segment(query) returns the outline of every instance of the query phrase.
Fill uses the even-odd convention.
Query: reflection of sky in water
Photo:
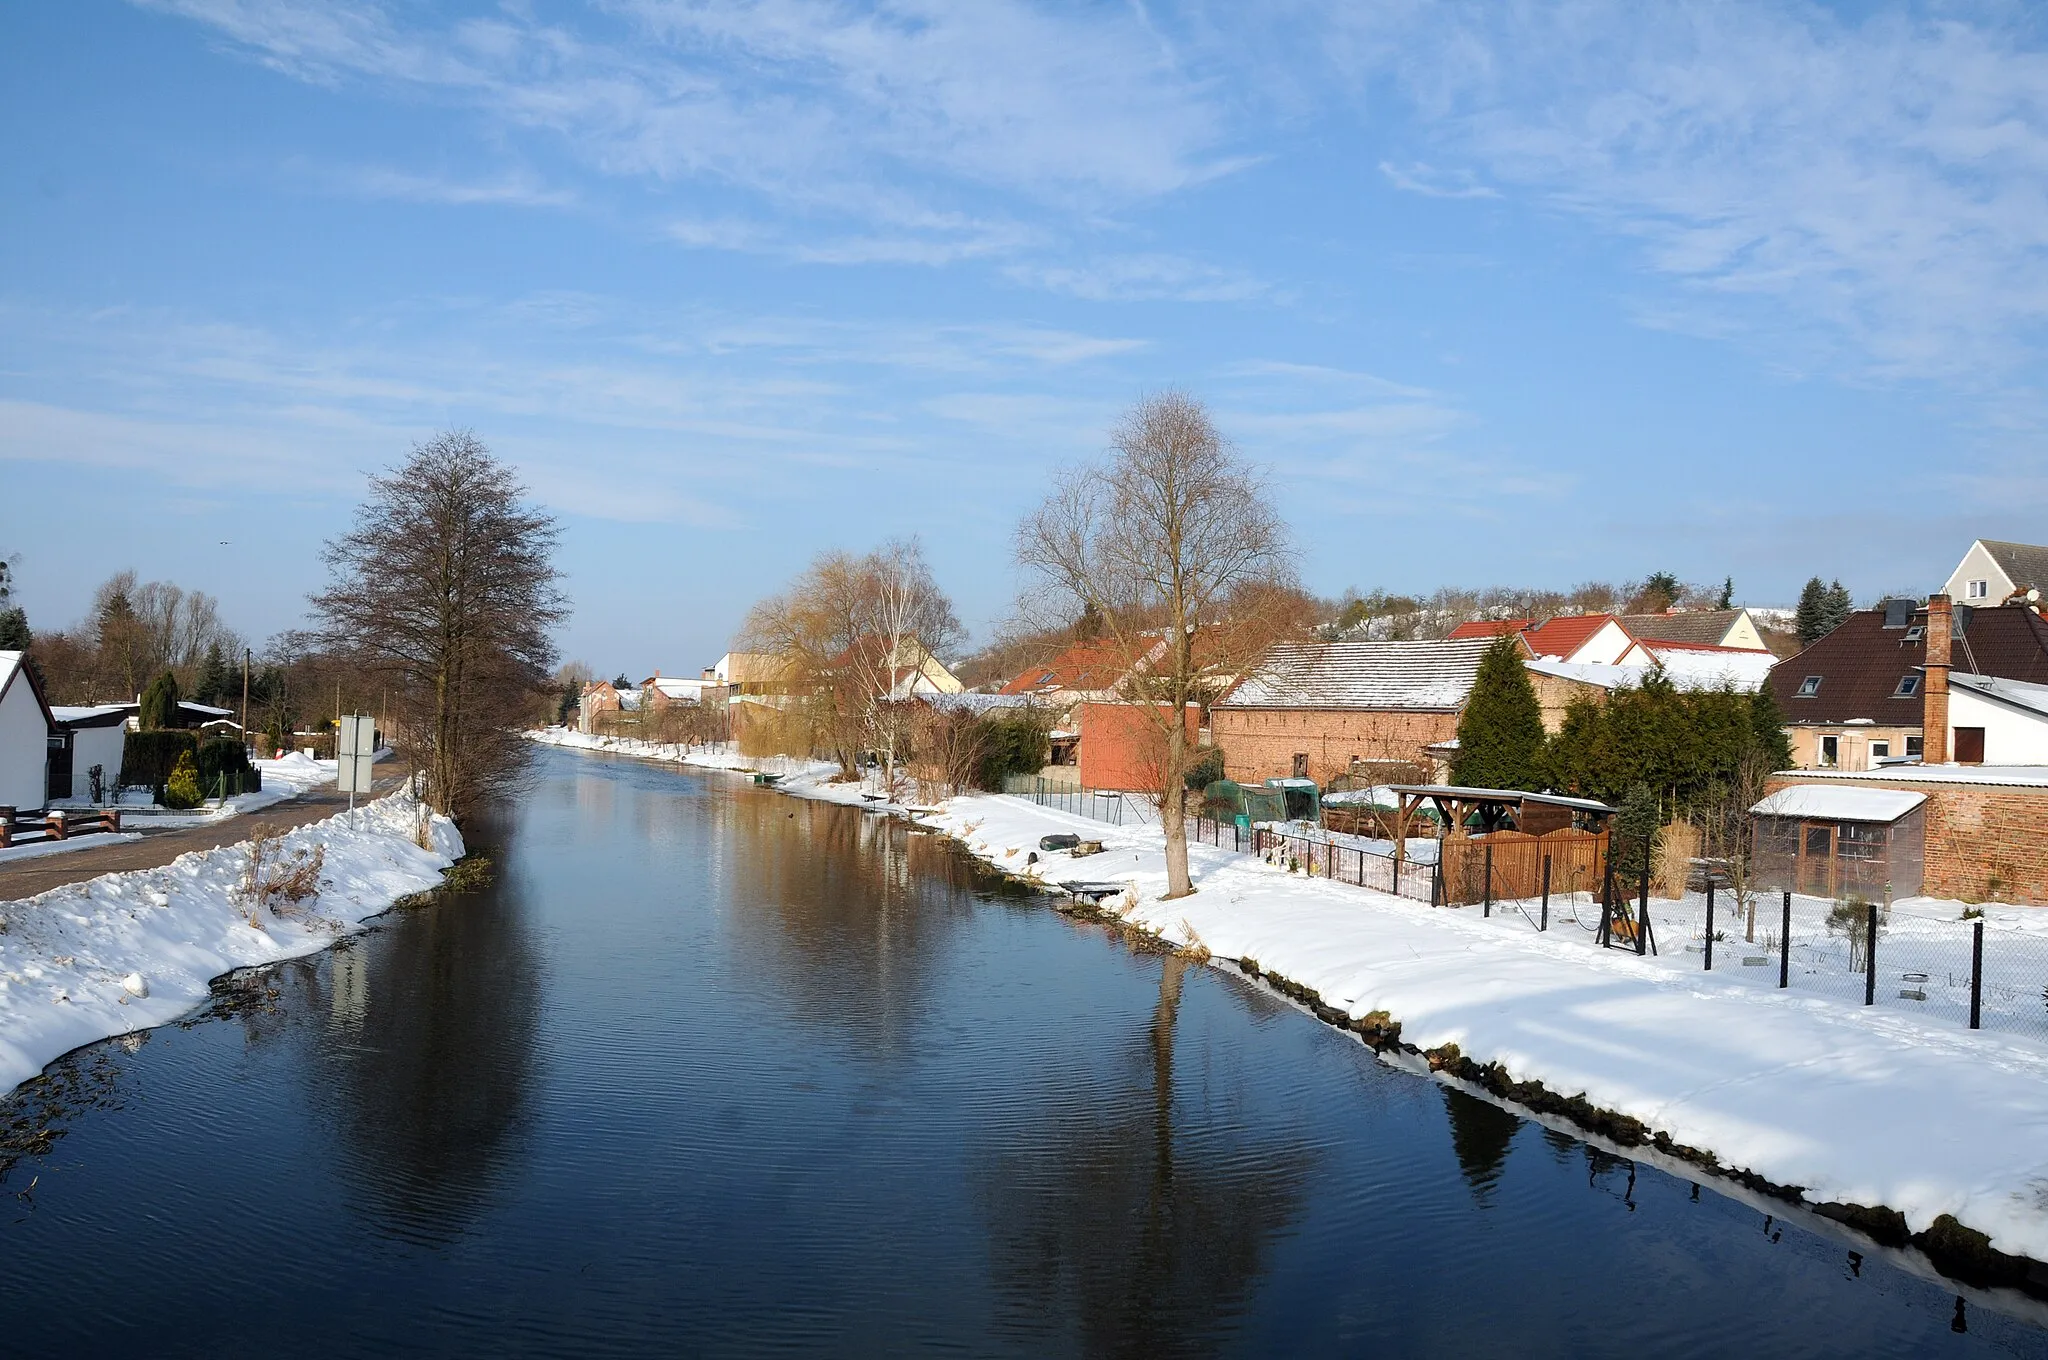
[[[76,1349],[540,1352],[1127,1353],[1861,1354],[2037,1353],[2044,1336],[1977,1306],[1956,1335],[1953,1293],[1753,1210],[1381,1066],[1360,1046],[1234,978],[1130,948],[985,878],[942,844],[867,815],[640,765],[553,753],[508,826],[475,828],[476,843],[507,845],[491,890],[385,920],[375,933],[237,988],[231,1014],[63,1064],[32,1114],[67,1134],[7,1172],[3,1237],[11,1349]]]

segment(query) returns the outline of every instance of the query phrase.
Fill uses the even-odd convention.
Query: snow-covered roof
[[[0,650],[0,692],[4,692],[23,660],[25,653],[17,650]]]
[[[1468,698],[1482,658],[1495,642],[1491,637],[1464,640],[1290,644],[1274,648],[1260,669],[1217,706],[1225,708],[1270,708],[1454,710]]]
[[[1984,696],[2048,717],[2048,685],[2038,684],[1971,673],[1952,672],[1950,678],[1951,688],[1966,688]]]
[[[1829,820],[1885,823],[1897,820],[1921,806],[1926,800],[1925,794],[1908,790],[1846,787],[1835,784],[1800,784],[1781,789],[1769,795],[1752,807],[1751,812],[1760,815]]]
[[[1935,784],[1985,785],[2048,788],[2048,765],[1930,765],[1909,763],[1886,766],[1872,771],[1842,771],[1802,770],[1784,772],[1801,778],[1843,782],[1878,781]]]
[[[980,714],[999,709],[1024,709],[1032,706],[1034,696],[1028,694],[986,693],[965,692],[949,693],[920,691],[916,696],[935,709]]]
[[[1729,686],[1749,693],[1761,688],[1777,659],[1770,653],[1732,650],[1701,651],[1688,648],[1659,649],[1655,644],[1644,644],[1657,656],[1673,686],[1683,691],[1711,690]],[[1565,662],[1552,657],[1540,657],[1523,663],[1533,672],[1576,681],[1604,689],[1639,685],[1650,667],[1633,664],[1618,665]]]
[[[52,714],[61,721],[79,721],[128,713],[133,706],[125,704],[102,704],[85,706],[52,706]]]
[[[647,683],[669,698],[700,698],[703,690],[708,686],[715,686],[717,682],[704,680],[700,678],[655,677]]]

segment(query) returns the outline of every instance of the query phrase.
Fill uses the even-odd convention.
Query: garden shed
[[[1755,879],[1760,887],[1822,897],[1860,895],[1873,901],[1917,895],[1922,891],[1925,860],[1925,793],[1902,789],[1846,786],[1838,783],[1804,783],[1778,789],[1751,808],[1755,834]]]

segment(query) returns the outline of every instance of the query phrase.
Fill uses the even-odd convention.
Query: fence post
[[[1431,879],[1431,895],[1430,904],[1433,908],[1438,907],[1443,885],[1442,861],[1440,857],[1434,867]]]
[[[1400,896],[1400,872],[1403,859],[1400,855],[1392,860],[1392,893],[1396,896]]]
[[[1969,1026],[1972,1030],[1981,1028],[1981,993],[1984,922],[1980,919],[1973,923],[1972,961]]]
[[[1873,903],[1867,907],[1866,978],[1864,1005],[1874,1005],[1876,972],[1875,963],[1875,954],[1878,930],[1878,906]]]
[[[1539,931],[1546,932],[1548,927],[1551,871],[1551,857],[1545,854],[1542,863],[1541,898],[1541,916]]]
[[[1492,898],[1492,859],[1493,847],[1490,841],[1484,846],[1483,865],[1484,880],[1483,897],[1483,917],[1489,918]]]
[[[1647,855],[1640,878],[1640,892],[1638,918],[1636,925],[1636,953],[1641,956],[1647,953],[1647,939],[1649,927],[1648,912],[1650,870]]]
[[[1715,901],[1715,887],[1709,872],[1706,890],[1706,911],[1704,945],[1704,971],[1711,971],[1713,958]]]
[[[1784,890],[1783,897],[1780,947],[1780,967],[1779,988],[1783,989],[1789,987],[1789,939],[1791,920],[1791,890]]]

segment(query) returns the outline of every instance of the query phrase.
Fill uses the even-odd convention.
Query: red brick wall
[[[2048,905],[2048,788],[1953,784],[1898,778],[1842,781],[1852,787],[1886,787],[1926,793],[1925,895],[1973,901],[1984,900],[2030,905]],[[1804,782],[1825,783],[1787,775],[1772,777],[1767,786],[1769,791]]]
[[[1347,772],[1353,759],[1406,761],[1429,765],[1424,747],[1456,737],[1458,714],[1450,712],[1264,709],[1216,709],[1211,712],[1212,741],[1224,751],[1227,777],[1244,784],[1292,775],[1294,754],[1308,754],[1308,776],[1321,784]]]
[[[1155,792],[1162,786],[1161,774],[1166,735],[1159,724],[1138,705],[1086,702],[1077,707],[1079,738],[1078,759],[1080,783],[1090,789]],[[1196,746],[1199,733],[1199,709],[1192,705],[1185,710],[1185,725],[1190,751]]]

